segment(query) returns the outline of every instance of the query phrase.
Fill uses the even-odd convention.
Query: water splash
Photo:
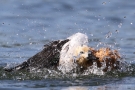
[[[77,64],[74,64],[75,68],[74,66],[74,71],[70,72],[72,73],[64,74],[62,73],[58,70],[53,70],[45,68],[44,69],[32,68],[30,69],[30,73],[28,74],[25,73],[27,72],[16,72],[13,74],[11,74],[10,77],[13,77],[16,79],[20,79],[18,80],[22,79],[22,80],[26,79],[30,79],[30,78],[34,79],[38,77],[39,78],[63,78],[67,77],[69,78],[73,77],[71,78],[76,78],[80,76],[85,76],[83,75],[90,76],[91,74],[98,75],[104,75],[109,72],[111,71],[111,67],[108,67],[108,71],[107,72],[103,72],[103,70],[106,66],[105,59],[109,57],[105,57],[103,64],[102,62],[102,67],[98,68],[100,67],[97,67],[97,63],[95,61],[92,66],[88,67],[89,68],[82,73],[78,73],[78,68],[76,68],[77,66]],[[134,72],[135,72],[134,68],[128,68],[133,66],[131,66],[128,64],[127,64],[123,61],[119,60],[121,64],[120,65],[120,69],[116,70],[119,71],[121,73],[125,72],[123,73],[125,73],[129,71]],[[109,45],[104,42],[102,42],[100,41],[97,45],[98,48],[100,46],[98,45],[103,45],[105,47],[107,46],[112,47],[112,45],[109,46]],[[112,38],[112,32],[108,32],[105,36],[106,39],[110,38],[111,36]],[[3,73],[2,75],[4,78],[9,76],[7,73]],[[10,67],[16,66],[16,64],[8,64],[7,67]],[[80,57],[80,55],[76,56],[78,57],[74,57],[74,63],[76,63],[76,59]],[[120,31],[116,30],[115,32],[117,33]],[[93,34],[89,34],[92,36],[93,36]],[[14,75],[16,76],[14,77],[13,75]],[[12,65],[13,65],[13,66],[10,66]]]
[[[115,30],[115,33],[119,33],[119,30]]]
[[[92,66],[88,67],[88,69],[84,71],[83,75],[88,75],[92,74],[99,75],[104,75],[104,73],[102,69],[103,68],[99,68],[97,67],[97,63],[95,61]]]
[[[101,3],[104,5],[106,5],[106,2]]]
[[[122,27],[122,23],[121,22],[118,26],[120,29]]]
[[[30,72],[25,71],[21,70],[23,71],[15,71],[10,73],[3,71],[3,68],[0,68],[0,79],[6,79],[21,80],[37,79],[54,79],[52,78],[62,79],[69,78],[69,79],[73,78],[77,78],[79,77],[81,78],[85,76],[86,78],[90,78],[93,75],[103,76],[103,77],[107,75],[108,77],[108,75],[112,77],[115,76],[120,77],[124,75],[125,76],[131,76],[135,75],[135,65],[129,64],[127,63],[123,60],[119,60],[120,62],[119,68],[120,67],[118,70],[111,71],[111,68],[106,71],[108,72],[103,72],[103,70],[106,66],[106,63],[104,62],[102,63],[102,67],[97,67],[97,63],[95,61],[92,66],[88,67],[89,68],[82,73],[80,71],[78,74],[77,69],[76,67],[76,71],[64,74],[61,71],[52,69],[42,68],[43,69],[33,68],[31,66]]]
[[[94,36],[91,32],[90,35],[90,36]]]
[[[106,35],[106,39],[111,37],[112,36],[112,32],[109,31]]]

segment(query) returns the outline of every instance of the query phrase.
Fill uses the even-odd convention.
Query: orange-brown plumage
[[[103,70],[103,71],[107,71],[108,69],[112,70],[120,68],[119,67],[119,61],[117,61],[121,58],[119,52],[116,50],[112,50],[109,48],[101,48],[98,50],[96,50],[92,48],[90,48],[90,49],[94,55],[98,58],[100,58],[96,61],[97,63],[97,67],[102,67],[104,62],[105,66],[106,65],[104,69]]]

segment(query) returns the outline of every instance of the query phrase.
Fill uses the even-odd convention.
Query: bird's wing
[[[53,41],[48,44],[44,45],[44,49],[38,53],[31,57],[26,61],[25,61],[19,65],[16,66],[11,68],[5,68],[5,71],[10,71],[8,72],[12,71],[15,71],[24,69],[28,69],[29,67],[42,68],[46,68],[57,67],[59,60],[60,52],[62,48],[63,45],[69,41],[69,39],[65,39],[67,40],[61,40]]]

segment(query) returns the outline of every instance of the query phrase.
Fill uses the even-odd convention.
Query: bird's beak
[[[93,61],[99,60],[99,58],[94,55],[95,54],[90,53],[89,52],[88,57],[87,59]]]

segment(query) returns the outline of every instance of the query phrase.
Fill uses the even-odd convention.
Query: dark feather
[[[21,64],[16,66],[13,68],[5,68],[5,71],[10,71],[8,72],[13,71],[15,71],[25,69],[29,69],[29,67],[42,68],[56,68],[59,62],[60,50],[61,52],[62,47],[65,43],[69,41],[67,38],[66,40],[59,41],[61,40],[50,42],[49,44],[45,45],[44,44],[44,49],[35,55],[30,58],[26,61]]]

